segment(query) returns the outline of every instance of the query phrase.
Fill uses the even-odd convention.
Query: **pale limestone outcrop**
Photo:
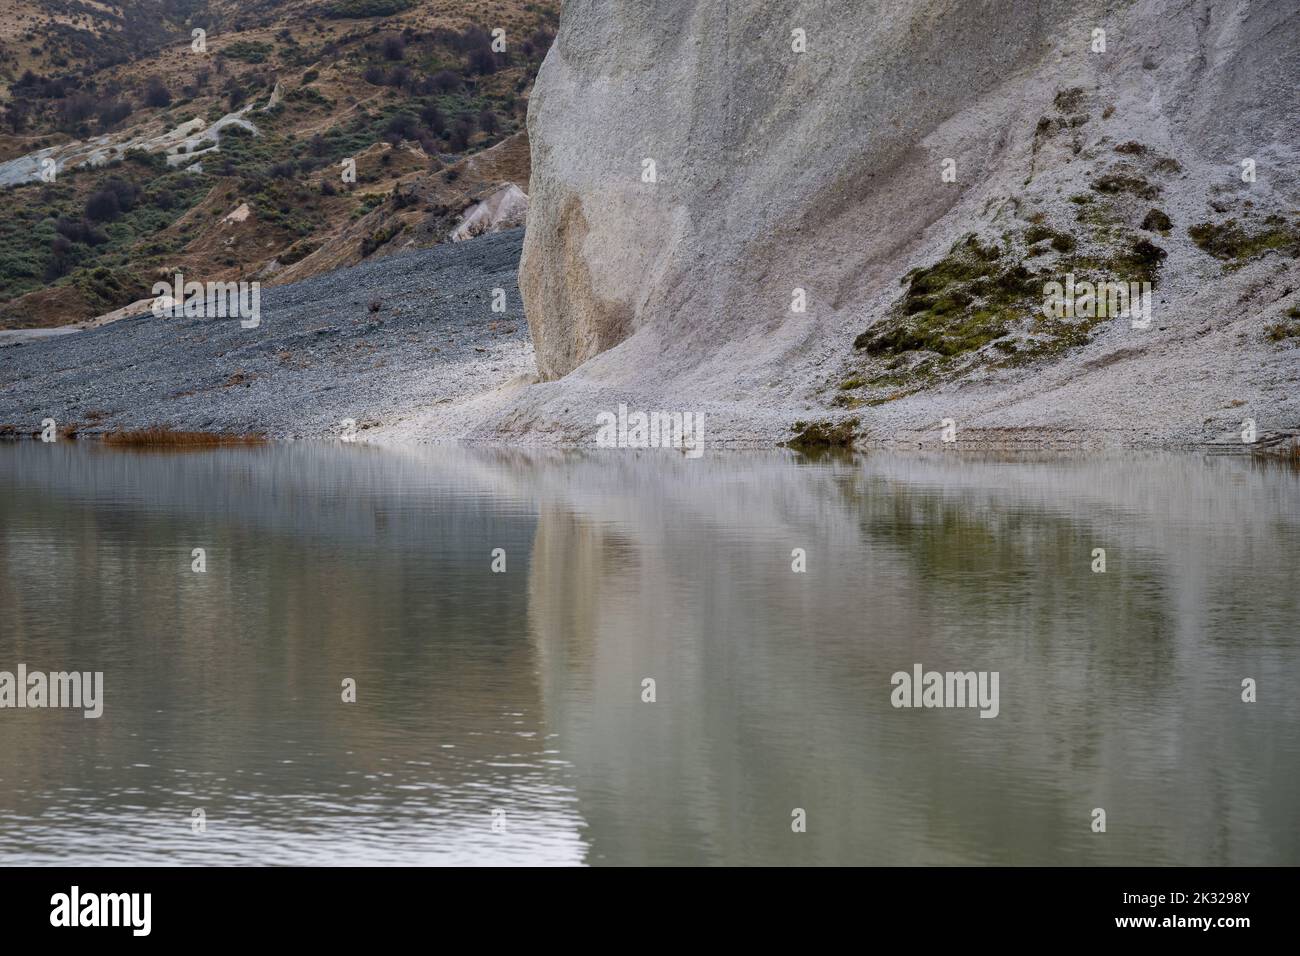
[[[1283,172],[1300,158],[1294,78],[1300,65],[1300,4],[1293,0],[1213,3],[1149,0],[1122,5],[1094,0],[905,0],[897,3],[695,0],[570,0],[531,99],[529,121],[533,165],[529,217],[520,282],[543,381],[583,372],[517,403],[487,427],[577,434],[596,409],[622,399],[741,409],[728,429],[739,437],[785,432],[793,416],[832,414],[836,369],[853,356],[852,339],[892,308],[907,270],[934,262],[968,231],[994,236],[1028,227],[1031,213],[1072,222],[1070,199],[1116,162],[1115,146],[1132,139],[1177,162],[1163,183],[1161,206],[1175,218],[1165,246],[1163,336],[1135,343],[1107,329],[1077,355],[1009,372],[1011,384],[982,381],[955,407],[966,416],[1013,429],[1069,417],[1081,428],[1161,441],[1196,433],[1207,412],[1189,396],[1149,397],[1160,421],[1140,432],[1125,404],[1157,366],[1220,370],[1206,403],[1230,393],[1252,403],[1276,372],[1253,326],[1281,307],[1282,286],[1260,293],[1250,267],[1221,280],[1222,268],[1188,239],[1189,225],[1247,209],[1295,209],[1296,184]],[[864,414],[882,437],[928,430],[954,403],[925,390]],[[1252,322],[1223,335],[1250,348],[1225,368],[1218,333],[1194,340],[1190,324],[1208,309]],[[1234,175],[1243,156],[1269,171],[1245,193]],[[1264,415],[1292,419],[1297,405],[1273,391]],[[1059,115],[1059,95],[1081,89],[1077,113]],[[807,313],[791,312],[794,289],[807,290]],[[940,180],[943,160],[955,161],[956,183]],[[1132,232],[1150,204],[1134,198]],[[1093,51],[1094,30],[1106,31],[1106,52]],[[795,29],[806,35],[807,53],[792,50]],[[1048,139],[1038,127],[1048,116],[1060,131]],[[642,179],[646,159],[655,161],[656,182]],[[1253,294],[1253,313],[1237,304]]]

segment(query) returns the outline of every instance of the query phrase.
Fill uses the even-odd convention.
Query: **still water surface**
[[[1022,460],[886,454],[811,461],[787,452],[712,454],[691,462],[666,452],[528,452],[462,448],[393,449],[305,444],[168,454],[132,453],[69,443],[0,446],[0,669],[104,671],[104,716],[94,721],[68,710],[0,710],[0,863],[1061,864],[1300,864],[1300,473],[1238,459],[1135,455]],[[919,663],[927,669],[999,671],[999,711],[892,708],[890,675]],[[1241,702],[1245,677],[1258,682],[1258,703]],[[1092,809],[1106,809],[1107,833],[1092,833]],[[340,700],[344,677],[357,681],[357,703]],[[793,549],[806,550],[807,573],[791,572]],[[1092,572],[1093,548],[1106,548],[1106,573]],[[806,811],[807,832],[791,832],[794,808]],[[197,547],[206,549],[206,573],[190,570]],[[495,548],[505,549],[506,573],[491,572]],[[643,679],[655,679],[656,702],[642,702]]]

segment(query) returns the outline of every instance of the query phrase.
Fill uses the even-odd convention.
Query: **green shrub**
[[[230,58],[253,64],[265,62],[268,56],[272,52],[272,48],[269,44],[256,41],[239,40],[229,44],[220,51],[225,55]]]
[[[336,0],[325,8],[325,15],[330,18],[362,18],[388,16],[406,11],[414,5],[414,0]]]

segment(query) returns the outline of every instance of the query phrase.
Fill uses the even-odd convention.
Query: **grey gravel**
[[[261,326],[245,330],[236,319],[130,317],[97,329],[0,347],[0,430],[25,434],[39,432],[42,418],[53,418],[61,429],[76,424],[81,435],[149,427],[236,433],[262,433],[271,438],[338,436],[342,419],[355,419],[360,439],[368,429],[400,419],[414,408],[426,408],[482,392],[534,369],[533,353],[516,283],[523,229],[515,229],[457,244],[401,253],[290,285],[261,289]],[[506,290],[506,312],[492,312],[493,288]]]

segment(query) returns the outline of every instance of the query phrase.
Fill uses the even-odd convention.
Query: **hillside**
[[[145,298],[154,280],[180,271],[200,281],[256,278],[267,283],[295,281],[368,258],[443,241],[475,207],[509,185],[528,191],[528,149],[523,127],[533,78],[554,36],[559,3],[303,0],[287,3],[184,0],[112,4],[6,1],[0,8],[0,184],[9,207],[0,231],[0,328],[41,327],[84,321]],[[512,207],[512,217],[489,228],[522,225],[522,212]],[[505,52],[493,50],[493,30],[504,30]],[[345,160],[355,161],[355,181],[344,181]]]

